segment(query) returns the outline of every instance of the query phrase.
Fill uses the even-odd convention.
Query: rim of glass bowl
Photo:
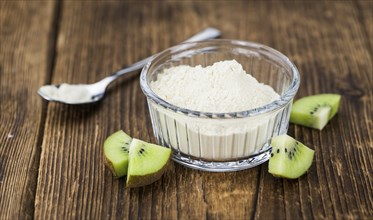
[[[246,41],[226,39],[213,39],[211,40],[182,43],[167,49],[153,56],[151,60],[145,65],[141,72],[140,81],[141,88],[145,95],[156,103],[177,113],[182,113],[188,116],[203,118],[215,118],[222,119],[252,117],[280,109],[292,100],[298,90],[300,82],[300,78],[298,70],[295,65],[291,62],[289,58],[280,52],[270,47],[258,43]],[[285,92],[276,100],[266,105],[257,108],[235,112],[225,112],[221,113],[197,111],[176,106],[159,97],[156,93],[153,92],[147,79],[147,74],[155,61],[171,54],[185,52],[198,46],[198,51],[204,51],[203,48],[208,51],[210,47],[228,46],[231,45],[252,48],[269,53],[287,64],[291,69],[293,76],[293,80]],[[199,54],[197,53],[193,53],[190,55]]]

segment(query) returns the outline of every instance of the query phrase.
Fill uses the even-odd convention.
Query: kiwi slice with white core
[[[157,145],[148,143],[134,138],[130,144],[129,153],[129,163],[127,177],[127,182],[126,187],[137,187],[147,185],[152,183],[159,179],[162,175],[170,158],[171,154],[171,149]]]
[[[291,111],[290,118],[290,122],[301,125],[317,129],[322,130],[329,120],[331,120],[334,116],[337,113],[341,98],[341,96],[337,94],[320,94],[316,95],[304,97],[294,102]]]
[[[269,173],[277,177],[283,177],[293,179],[300,177],[302,175],[308,170],[312,163],[314,156],[314,150],[312,150],[303,144],[297,141],[291,137],[287,135],[283,135],[272,138],[271,143],[272,149],[271,156],[269,160]]]
[[[126,175],[127,174],[129,153],[129,147],[132,140],[132,138],[124,132],[120,130],[111,135],[105,140],[104,145],[104,154],[106,162],[106,163],[116,177],[121,177]]]

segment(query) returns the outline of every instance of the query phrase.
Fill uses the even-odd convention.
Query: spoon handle
[[[140,69],[144,66],[150,61],[153,56],[149,56],[151,57],[146,58],[135,63],[123,69],[117,71],[111,75],[103,79],[101,83],[105,84],[105,86],[106,86],[119,77],[127,73],[135,71]],[[209,27],[196,34],[189,38],[185,41],[183,42],[189,42],[206,40],[215,38],[221,35],[221,32],[217,29],[210,27]]]

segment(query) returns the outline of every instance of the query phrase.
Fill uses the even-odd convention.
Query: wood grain
[[[364,27],[364,30],[367,38],[367,42],[370,49],[371,56],[373,56],[373,8],[373,1],[365,0],[360,0],[355,2],[357,10],[359,11],[358,15],[361,23]]]
[[[0,219],[33,219],[34,201],[40,153],[40,146],[43,129],[46,106],[36,94],[37,89],[48,80],[52,62],[52,50],[54,46],[53,37],[54,1],[45,2],[37,1],[32,2],[6,1],[0,1],[0,104],[0,205]]]
[[[277,37],[269,44],[288,55],[298,66],[301,76],[301,85],[297,97],[321,93],[342,93],[343,99],[340,111],[337,117],[321,132],[299,126],[291,126],[288,133],[315,150],[315,164],[311,168],[308,174],[297,181],[280,180],[275,185],[271,177],[263,168],[261,175],[263,191],[258,194],[264,197],[259,199],[257,218],[272,218],[281,213],[284,217],[298,219],[314,216],[316,219],[365,218],[372,215],[372,178],[370,174],[372,170],[371,158],[372,154],[371,121],[372,107],[372,59],[367,48],[363,28],[356,19],[359,12],[349,2],[330,2],[323,4],[315,4],[308,2],[301,5],[287,3],[270,5],[275,9],[269,16],[270,26]],[[276,187],[280,187],[273,198],[264,193],[274,191]],[[265,210],[279,210],[274,213]],[[293,203],[299,208],[294,210]]]
[[[0,82],[0,219],[30,218],[41,219],[331,219],[373,219],[373,163],[372,118],[373,112],[372,4],[368,1],[267,1],[97,1],[23,2],[0,2],[1,33]],[[53,103],[45,104],[35,94],[36,88],[45,83],[92,83],[123,67],[180,42],[208,25],[222,29],[224,38],[247,40],[266,44],[286,54],[298,67],[301,77],[301,86],[296,98],[319,93],[338,93],[342,95],[342,104],[336,117],[321,131],[290,124],[289,134],[315,150],[315,160],[309,172],[297,180],[276,179],[269,174],[267,163],[249,170],[229,173],[211,173],[193,170],[172,162],[162,179],[146,187],[125,190],[125,179],[115,179],[103,163],[103,143],[106,137],[117,130],[122,129],[134,137],[155,143],[145,98],[140,89],[137,73],[119,80],[110,86],[106,98],[99,103],[86,106],[70,106]],[[11,16],[17,11],[20,16]]]

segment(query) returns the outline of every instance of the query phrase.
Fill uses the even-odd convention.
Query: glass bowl
[[[150,62],[142,69],[140,80],[141,87],[147,99],[153,130],[159,144],[171,148],[173,152],[172,159],[177,162],[186,166],[200,170],[221,172],[242,170],[256,166],[268,160],[271,152],[270,139],[275,136],[285,134],[288,128],[290,111],[293,99],[298,89],[300,81],[298,70],[292,62],[283,54],[269,47],[257,43],[235,40],[219,39],[181,44],[168,49],[154,56]],[[234,59],[242,65],[244,70],[254,76],[259,82],[269,85],[280,95],[278,99],[264,106],[239,112],[224,112],[218,113],[194,111],[176,106],[164,100],[154,93],[149,82],[156,80],[158,75],[164,69],[180,65],[188,65],[193,66],[200,65],[204,67],[219,61],[230,60]]]

